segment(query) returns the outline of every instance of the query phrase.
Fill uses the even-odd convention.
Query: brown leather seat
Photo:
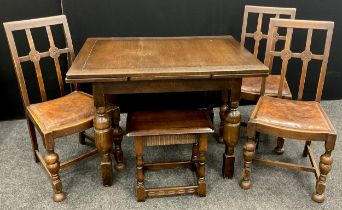
[[[257,107],[256,114],[251,120],[260,124],[268,125],[273,126],[278,126],[284,128],[297,130],[304,131],[302,130],[319,132],[326,133],[334,133],[334,129],[331,124],[320,104],[320,103],[313,101],[304,101],[286,100],[278,98],[268,96],[264,96],[259,99]]]
[[[248,100],[256,101],[260,97],[262,77],[251,77],[249,78],[243,78],[242,82],[241,93],[241,98]],[[278,88],[280,80],[280,75],[270,75],[266,78],[265,95],[273,96],[277,96],[278,92]],[[284,98],[291,99],[292,95],[287,82],[285,79],[284,86],[282,96]]]
[[[37,123],[41,130],[43,130],[47,132],[57,130],[63,127],[67,127],[78,124],[82,121],[91,121],[93,119],[95,111],[93,97],[83,92],[76,91],[69,94],[59,98],[52,100],[36,104],[29,105],[27,108],[28,113],[33,120]]]

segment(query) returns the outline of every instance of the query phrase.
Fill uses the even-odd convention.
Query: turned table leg
[[[111,121],[110,117],[106,112],[105,107],[98,107],[96,111],[96,115],[94,119],[95,142],[97,148],[100,155],[101,161],[102,179],[104,187],[105,186],[111,186],[112,184],[112,179],[113,175],[112,166],[111,154],[112,148],[112,134]]]
[[[224,115],[226,111],[227,111],[229,107],[228,106],[229,91],[227,90],[225,90],[221,92],[221,100],[222,106],[221,104],[219,116],[220,116],[220,121],[219,134],[218,143],[224,143],[223,137],[224,123],[225,125]]]
[[[122,129],[119,125],[120,119],[120,108],[118,107],[114,107],[113,114],[113,120],[112,124],[113,130],[113,141],[115,146],[113,151],[116,162],[115,166],[114,166],[117,171],[122,171],[125,167],[125,165],[123,161],[123,152],[121,146],[122,141],[123,137],[123,133]]]
[[[225,121],[223,129],[223,137],[225,144],[225,152],[223,155],[223,166],[222,171],[224,177],[232,178],[234,173],[234,165],[235,159],[234,152],[234,148],[240,138],[240,128],[241,116],[238,110],[239,103],[241,92],[241,78],[239,79],[235,79],[232,81],[231,94],[230,93],[229,107],[224,114],[224,121]]]

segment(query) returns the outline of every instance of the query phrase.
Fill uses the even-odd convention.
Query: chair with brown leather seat
[[[206,196],[205,167],[205,155],[207,148],[208,133],[213,133],[213,128],[212,123],[207,110],[175,110],[148,112],[137,112],[129,113],[127,119],[127,136],[133,136],[135,140],[136,166],[136,176],[137,180],[136,191],[138,201],[145,201],[146,197],[188,194],[189,193],[195,193],[201,196]],[[173,169],[174,168],[190,168],[196,172],[198,180],[196,185],[163,187],[155,188],[146,188],[144,182],[144,176],[145,170]],[[144,146],[176,145],[177,144],[193,144],[192,155],[191,159],[187,161],[181,161],[158,163],[144,163]],[[169,154],[173,154],[171,150]]]
[[[336,132],[333,126],[320,104],[323,86],[327,68],[329,54],[334,26],[334,22],[322,21],[292,20],[284,19],[271,19],[266,52],[265,64],[271,68],[273,56],[279,56],[282,60],[282,65],[280,81],[278,89],[277,97],[262,96],[254,109],[247,126],[247,142],[244,146],[244,165],[243,176],[240,185],[243,189],[249,189],[251,185],[251,166],[252,162],[274,166],[278,166],[303,171],[313,172],[317,178],[316,189],[311,198],[317,202],[323,202],[327,175],[331,169],[333,161],[331,154],[334,148],[336,137]],[[282,136],[286,138],[306,141],[303,153],[304,158],[308,155],[312,166],[311,167],[289,163],[279,162],[254,158],[255,148],[255,136],[256,132],[260,132],[274,136]],[[299,84],[297,100],[283,99],[283,87],[287,70],[288,63],[291,58],[298,58],[302,60],[301,73]],[[303,96],[306,76],[308,71],[308,63],[312,60],[322,61],[316,94],[315,101],[303,101]],[[294,29],[298,29],[307,31],[307,35],[305,49],[301,52],[291,52],[291,42]],[[311,42],[314,31],[326,31],[325,46],[322,54],[317,54],[311,51]],[[285,28],[289,31],[286,36],[284,49],[280,51],[272,48],[275,41],[274,34],[277,33],[278,28]],[[321,155],[319,166],[315,162],[312,149],[310,147],[311,141],[324,141],[325,153]],[[265,90],[265,79],[262,82],[262,94]]]
[[[54,192],[53,196],[53,200],[57,202],[64,200],[65,195],[62,189],[62,183],[59,176],[59,170],[68,166],[80,160],[96,154],[98,150],[94,149],[75,158],[62,163],[60,163],[58,154],[54,151],[55,145],[55,139],[61,137],[77,133],[79,133],[80,143],[85,144],[85,137],[93,139],[83,132],[92,127],[94,112],[94,106],[93,97],[86,93],[80,91],[76,91],[66,94],[61,68],[64,66],[60,64],[60,56],[66,53],[69,67],[75,56],[66,17],[62,15],[51,17],[3,23],[8,41],[13,61],[23,103],[29,131],[31,139],[34,157],[36,162],[41,162],[49,175],[51,179]],[[31,104],[27,87],[27,80],[25,81],[23,69],[28,71],[32,69],[22,67],[22,63],[29,62],[33,62],[35,71],[37,77],[41,100],[43,102]],[[45,30],[50,46],[48,50],[44,52],[37,51],[31,30],[38,28]],[[51,78],[52,74],[56,74],[59,88],[61,97],[52,100],[48,100],[44,81]],[[13,34],[17,31],[25,31],[30,51],[27,55],[20,55]],[[55,43],[52,29],[56,24],[63,27],[65,38],[65,47],[59,49]],[[43,145],[46,149],[46,153],[43,157],[39,152],[35,128],[37,128],[43,139]],[[47,60],[48,58],[52,59],[55,67],[55,72],[51,69],[43,69],[40,62],[42,59]]]
[[[296,12],[296,8],[272,7],[256,6],[246,5],[244,11],[243,22],[242,26],[241,39],[241,45],[246,47],[247,40],[250,39],[254,41],[254,45],[253,52],[254,56],[261,59],[259,52],[260,44],[261,41],[267,39],[268,35],[262,32],[263,27],[268,25],[269,16],[273,16],[276,18],[286,18],[295,19]],[[246,77],[242,79],[241,92],[241,99],[252,101],[257,101],[260,96],[261,88],[261,77]],[[271,72],[267,78],[266,82],[265,95],[277,96],[277,89],[280,79],[280,75],[276,75]],[[229,108],[226,104],[229,104],[228,99],[228,93],[222,93],[222,105],[220,108],[220,116],[221,120],[220,131],[220,137],[219,142],[223,142],[222,134],[223,130],[223,115],[225,110]],[[249,21],[249,16],[254,15],[258,15],[256,27],[256,31],[252,33],[247,32],[250,20]],[[285,80],[283,92],[283,97],[291,99],[292,95],[290,89],[286,80]],[[278,140],[278,145],[282,145],[284,141],[281,137]],[[278,36],[278,40],[285,40],[285,36]],[[278,148],[274,151],[282,153],[281,149],[283,148]],[[246,122],[241,122],[241,126],[246,126]]]
[[[260,40],[267,39],[268,35],[262,33],[264,14],[269,15],[275,15],[275,18],[281,18],[288,17],[295,20],[296,10],[295,8],[269,7],[253,6],[246,5],[244,13],[242,29],[241,38],[241,45],[245,46],[246,42],[246,38],[250,38],[254,39],[254,48],[253,53],[255,57],[259,57],[259,50]],[[241,98],[246,100],[257,101],[260,96],[261,84],[261,78],[257,77],[252,77],[250,78],[243,78],[242,82],[241,93]],[[271,73],[266,80],[265,95],[277,96],[278,86],[280,79],[280,75],[275,75]],[[254,33],[247,33],[248,18],[250,13],[254,14],[258,14],[256,30]],[[292,98],[291,92],[288,85],[286,79],[284,83],[283,93],[283,97],[290,99]],[[285,40],[285,36],[279,36],[279,34],[276,34],[278,40]]]
[[[261,40],[267,40],[268,34],[263,34],[262,30],[263,26],[268,25],[269,20],[268,16],[275,16],[275,18],[286,18],[295,19],[296,13],[296,8],[270,7],[256,6],[252,6],[246,5],[244,13],[242,29],[241,38],[241,45],[246,46],[246,38],[252,38],[254,41],[254,47],[253,52],[254,56],[260,59],[259,49]],[[261,77],[251,77],[249,78],[243,78],[242,82],[241,91],[241,99],[252,101],[257,101],[261,94]],[[280,74],[275,74],[270,70],[270,75],[267,77],[265,87],[265,95],[273,96],[277,96],[278,87],[280,80]],[[247,33],[248,20],[249,14],[258,14],[256,30],[254,33]],[[281,155],[284,151],[283,147],[284,143],[284,139],[281,137],[277,137],[277,145],[274,150],[275,153]],[[291,99],[292,95],[286,78],[285,78],[282,96],[284,98]],[[285,36],[282,36],[277,33],[275,35],[277,40],[285,41]],[[263,24],[263,19],[267,19],[267,24]],[[244,126],[246,126],[245,122],[240,123]],[[268,14],[267,18],[263,17]],[[275,42],[273,47],[274,48],[276,43]]]

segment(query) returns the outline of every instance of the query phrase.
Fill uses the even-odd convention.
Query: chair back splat
[[[30,100],[29,98],[22,67],[22,63],[30,61],[33,62],[38,82],[40,93],[41,101],[47,101],[46,90],[40,63],[41,58],[51,57],[53,59],[57,75],[59,88],[61,97],[65,94],[63,78],[59,59],[60,55],[66,53],[68,58],[68,66],[70,67],[75,56],[72,41],[66,17],[63,15],[51,17],[34,19],[4,23],[4,26],[12,56],[16,74],[19,84],[19,86],[24,106],[30,105]],[[31,33],[32,29],[45,27],[50,46],[49,50],[44,52],[38,52],[35,45],[34,39]],[[29,54],[21,56],[19,55],[13,33],[13,32],[23,30],[25,31],[30,50]],[[56,48],[51,27],[55,25],[62,25],[64,31],[66,47],[61,49]]]
[[[272,36],[273,38],[268,39],[266,50],[265,63],[270,68],[272,68],[272,61],[275,56],[282,58],[281,77],[278,90],[278,97],[282,97],[283,90],[288,63],[291,58],[298,58],[302,60],[301,74],[298,93],[297,100],[302,100],[307,72],[308,67],[308,63],[312,60],[318,60],[322,61],[316,95],[315,101],[320,102],[326,73],[329,55],[333,32],[334,22],[323,21],[295,20],[297,21],[290,20],[274,19],[272,18],[270,22],[270,27],[268,36]],[[301,52],[291,52],[291,42],[294,29],[303,29],[307,30],[307,36],[306,40],[305,49]],[[327,31],[327,32],[323,54],[315,54],[311,52],[311,43],[312,37],[314,30],[323,30]],[[286,28],[288,32],[286,36],[284,49],[280,51],[276,51],[273,47],[277,41],[279,36],[277,32],[279,28]],[[266,86],[265,85],[265,79],[263,79],[263,83],[262,87]]]
[[[246,5],[244,14],[243,21],[241,36],[241,45],[247,48],[246,39],[249,38],[253,39],[254,43],[254,47],[252,51],[255,57],[259,59],[264,59],[264,55],[258,52],[263,52],[266,50],[260,46],[260,41],[268,39],[268,33],[264,33],[263,30],[268,28],[264,26],[269,26],[270,17],[273,17],[277,19],[284,18],[295,19],[296,13],[296,8],[271,7],[255,6]],[[242,89],[241,98],[243,99],[253,101],[257,101],[261,94],[261,89],[262,79],[259,77],[253,77],[249,78],[243,78],[241,91]],[[265,95],[277,96],[277,89],[280,79],[280,75],[273,75],[270,67],[270,74],[267,80]],[[252,33],[246,31],[250,29],[249,28],[248,22],[253,22],[248,19],[251,15],[249,14],[254,14],[258,15],[256,23],[256,31]],[[286,81],[283,88],[283,97],[286,98],[291,99],[292,95],[289,87]],[[279,35],[278,33],[277,40],[286,41],[286,35]],[[273,59],[271,59],[269,66],[273,66]],[[274,41],[274,45],[272,45],[271,49],[275,49],[276,46]]]

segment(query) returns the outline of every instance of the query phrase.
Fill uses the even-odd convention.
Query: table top
[[[197,78],[234,77],[259,76],[266,76],[269,70],[264,64],[257,59],[237,41],[231,36],[197,36],[195,37],[140,37],[118,38],[88,38],[73,63],[66,76],[66,82],[100,82],[134,80],[144,80],[172,78],[180,79]]]

